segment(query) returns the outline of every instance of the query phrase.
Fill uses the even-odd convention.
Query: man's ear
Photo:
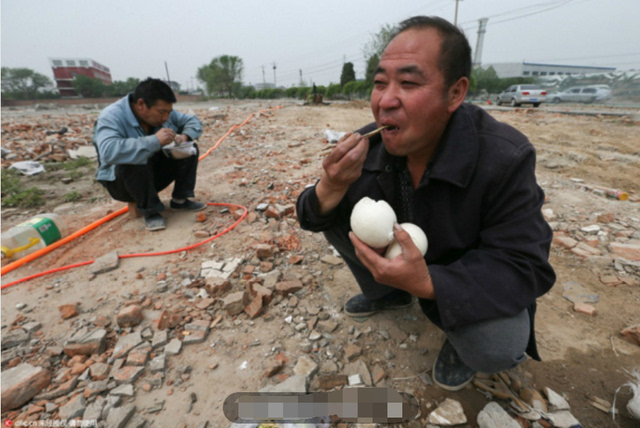
[[[465,77],[460,77],[449,89],[449,113],[452,113],[461,105],[465,98],[469,87],[469,80]]]
[[[139,98],[135,103],[136,109],[139,111],[144,111],[144,110],[146,107],[146,105],[143,99],[141,98]]]

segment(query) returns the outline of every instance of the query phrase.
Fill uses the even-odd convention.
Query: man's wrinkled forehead
[[[379,65],[376,67],[374,75],[383,74],[388,74],[389,71],[393,71],[401,75],[405,75],[419,77],[423,78],[424,74],[418,65],[409,64],[409,65],[401,66],[394,70],[389,70],[385,67]]]

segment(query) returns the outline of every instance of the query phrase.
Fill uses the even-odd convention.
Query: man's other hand
[[[161,146],[165,146],[173,142],[176,137],[176,135],[174,131],[169,128],[161,128],[161,129],[157,131],[155,135],[158,139],[161,145]]]
[[[402,249],[402,253],[390,261],[358,239],[353,232],[348,233],[355,249],[355,253],[358,258],[372,274],[375,280],[380,283],[404,290],[419,298],[434,299],[435,295],[428,267],[420,251],[416,246],[408,233],[396,224],[394,228],[394,235]]]
[[[189,136],[188,136],[184,134],[179,134],[175,136],[175,140],[176,144],[182,144],[187,142],[190,141]]]

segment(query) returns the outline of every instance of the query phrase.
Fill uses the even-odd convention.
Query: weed
[[[81,199],[82,197],[77,191],[73,191],[71,192],[66,194],[65,197],[65,201],[68,202],[75,202]]]

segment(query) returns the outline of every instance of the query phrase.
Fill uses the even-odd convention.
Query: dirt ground
[[[143,391],[144,377],[136,382],[136,394],[130,400],[151,426],[197,426],[205,420],[212,426],[229,426],[220,407],[230,393],[256,391],[277,381],[263,375],[279,353],[287,358],[282,374],[290,374],[299,356],[308,355],[317,363],[335,362],[337,373],[345,366],[344,347],[349,344],[360,346],[367,367],[381,366],[388,376],[379,384],[412,394],[420,401],[421,421],[447,397],[460,401],[471,428],[476,425],[476,416],[491,399],[471,386],[453,394],[431,385],[428,376],[444,336],[425,319],[416,303],[409,311],[380,313],[362,321],[350,319],[341,312],[344,301],[359,290],[345,265],[326,263],[320,259],[333,253],[321,235],[302,231],[292,215],[276,221],[255,210],[262,203],[292,205],[303,188],[319,179],[326,130],[347,131],[355,129],[373,120],[367,104],[356,102],[310,107],[291,102],[277,103],[255,101],[176,105],[176,109],[191,110],[205,123],[205,133],[199,142],[201,153],[214,146],[233,124],[240,124],[252,114],[251,120],[233,132],[200,163],[196,196],[202,201],[242,205],[257,216],[216,239],[194,249],[161,256],[121,258],[118,269],[95,276],[84,266],[42,276],[2,290],[2,336],[20,315],[42,324],[40,341],[61,346],[69,333],[102,315],[113,319],[126,300],[149,298],[155,303],[144,310],[146,326],[156,319],[164,308],[188,314],[189,294],[181,286],[185,279],[197,279],[203,261],[240,257],[256,271],[244,269],[232,280],[234,291],[243,290],[243,279],[258,275],[261,265],[254,252],[258,243],[276,243],[280,253],[271,260],[284,279],[297,277],[306,285],[294,297],[276,297],[261,316],[251,320],[245,314],[229,317],[219,301],[208,311],[212,317],[223,316],[204,343],[184,346],[180,354],[170,358],[163,386]],[[589,237],[580,229],[597,223],[603,232],[594,244],[603,254],[585,258],[554,244],[550,257],[558,278],[551,292],[539,299],[536,329],[542,362],[529,360],[514,370],[514,375],[533,388],[548,387],[568,398],[571,412],[585,427],[637,427],[625,407],[632,393],[622,387],[616,398],[617,420],[588,403],[595,396],[613,403],[617,389],[630,380],[627,370],[640,369],[640,347],[621,339],[620,330],[640,323],[640,275],[618,271],[607,244],[616,240],[611,224],[631,232],[623,239],[640,241],[640,109],[561,105],[529,109],[491,108],[491,114],[523,131],[538,149],[537,179],[547,195],[547,217],[555,231],[583,241]],[[205,229],[213,234],[233,225],[236,207],[208,206],[208,222],[198,223],[194,214],[167,211],[167,230],[152,233],[145,231],[141,220],[122,215],[58,249],[2,276],[2,284],[55,268],[93,260],[115,249],[121,255],[180,249],[203,240],[194,234]],[[60,183],[64,170],[23,178],[23,185],[46,188],[46,206],[28,211],[2,208],[2,231],[42,211],[62,214],[71,232],[125,206],[112,200],[94,179],[95,161],[68,185]],[[100,110],[2,110],[4,125],[49,120],[56,126],[69,120],[91,123]],[[309,322],[320,310],[339,324],[321,347],[303,348],[310,329],[293,329],[297,321]],[[563,298],[563,284],[574,280],[599,297],[596,316],[574,312],[572,303]],[[585,184],[629,191],[632,199],[622,202],[585,189]],[[80,315],[62,321],[57,306],[80,301]],[[165,275],[173,282],[168,292],[157,293],[158,280]],[[72,191],[81,195],[79,202],[65,202],[65,196]],[[147,410],[163,400],[163,410],[154,414]],[[291,264],[288,256],[302,256],[302,263]],[[309,391],[317,390],[317,378],[312,378]],[[168,203],[170,191],[164,191],[161,198]],[[611,221],[603,223],[600,216],[608,214]],[[616,276],[616,285],[604,279]]]

